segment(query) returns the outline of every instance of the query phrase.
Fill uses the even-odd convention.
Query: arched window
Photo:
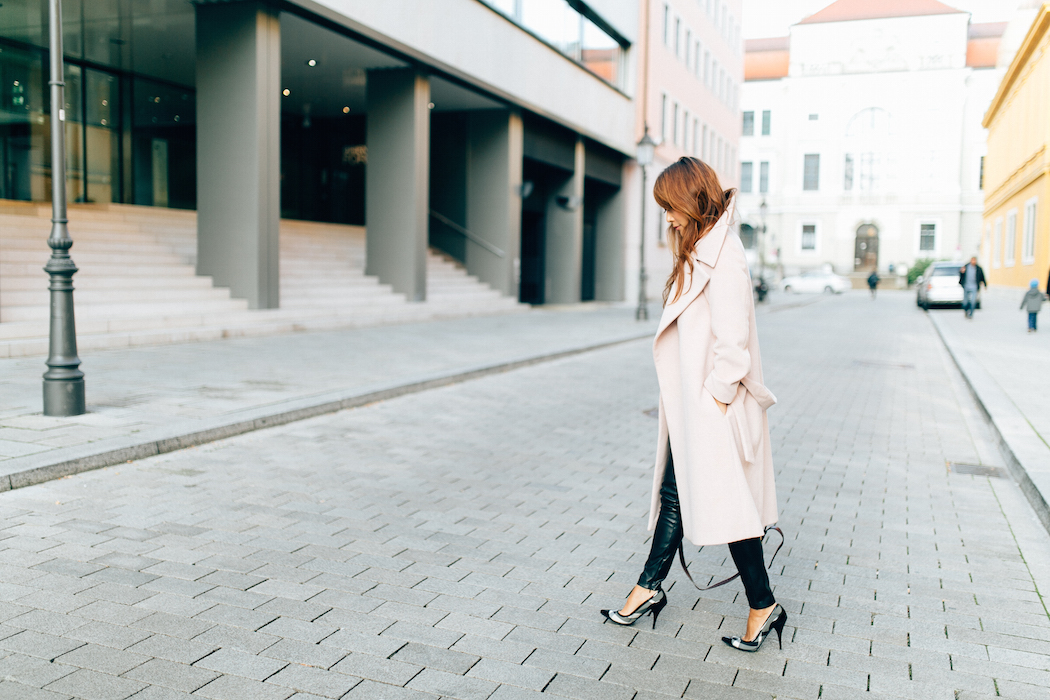
[[[891,131],[891,116],[886,110],[874,106],[861,111],[852,117],[847,126],[843,186],[846,191],[858,190],[862,192],[877,192],[884,185],[888,169],[887,156]]]

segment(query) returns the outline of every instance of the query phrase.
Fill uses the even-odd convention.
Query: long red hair
[[[673,288],[674,292],[672,303],[682,294],[687,265],[691,275],[693,267],[692,255],[699,240],[707,234],[727,209],[735,190],[723,190],[714,169],[695,157],[682,157],[663,171],[656,179],[653,190],[654,197],[662,209],[687,214],[689,221],[680,234],[670,225],[666,237],[673,257],[672,271],[665,285],[663,299],[666,304]]]

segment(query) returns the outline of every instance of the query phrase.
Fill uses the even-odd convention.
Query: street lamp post
[[[84,374],[79,368],[80,360],[77,354],[75,330],[72,277],[78,271],[68,252],[73,243],[69,235],[66,204],[64,77],[61,0],[49,0],[51,133],[52,227],[48,243],[52,252],[44,271],[49,274],[50,308],[49,356],[46,362],[48,369],[43,375],[43,414],[49,416],[72,416],[86,412]]]
[[[764,277],[765,271],[765,254],[766,234],[767,230],[766,223],[766,219],[768,206],[764,197],[759,205],[761,226],[760,231],[759,251],[761,272],[760,270],[760,277]]]
[[[645,265],[645,239],[647,191],[647,167],[652,163],[656,144],[650,136],[646,123],[643,135],[637,146],[637,161],[641,169],[642,176],[641,191],[641,216],[639,286],[638,305],[636,311],[636,320],[648,320],[649,316],[646,288],[647,284],[647,275]]]

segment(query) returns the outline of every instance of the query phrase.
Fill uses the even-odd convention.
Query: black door
[[[544,268],[545,236],[544,217],[542,212],[526,210],[522,212],[520,284],[520,302],[534,304],[544,304]]]

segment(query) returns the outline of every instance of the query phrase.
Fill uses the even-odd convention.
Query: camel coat
[[[768,425],[766,412],[777,400],[763,384],[751,280],[740,238],[729,230],[735,211],[734,202],[711,230],[696,244],[692,274],[686,277],[682,295],[664,308],[652,349],[660,388],[659,431],[649,525],[649,530],[655,529],[660,511],[660,492],[670,446],[678,489],[685,537],[697,546],[727,543],[764,535],[764,527],[775,523],[778,517]],[[725,416],[713,399],[729,404]]]

